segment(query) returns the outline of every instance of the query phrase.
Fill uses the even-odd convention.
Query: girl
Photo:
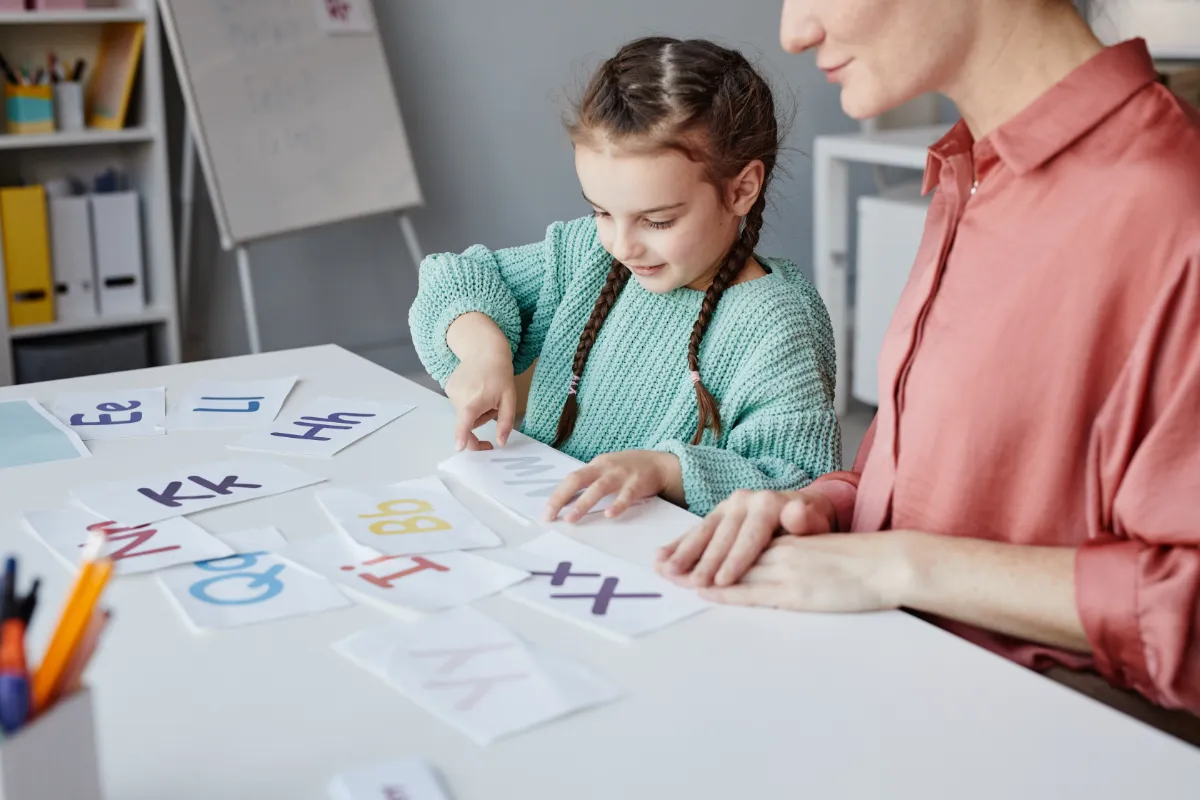
[[[829,475],[801,492],[739,494],[661,555],[661,571],[722,601],[822,611],[907,607],[967,638],[1200,745],[1200,736],[1200,446],[1200,116],[1162,86],[1142,40],[1103,47],[1069,0],[786,0],[782,40],[789,51],[815,50],[817,64],[842,86],[843,108],[854,117],[872,117],[929,90],[945,93],[958,104],[963,119],[930,151],[925,187],[935,191],[920,252],[878,359],[882,402],[852,472]],[[780,526],[795,535],[772,538]]]
[[[617,495],[607,514],[614,517],[640,498],[659,495],[704,514],[737,488],[796,489],[840,465],[840,431],[833,407],[835,365],[830,322],[819,296],[792,262],[755,256],[765,203],[781,140],[771,89],[740,53],[707,42],[648,37],[626,45],[594,74],[569,126],[580,184],[594,216],[549,226],[544,242],[493,252],[480,247],[426,258],[410,320],[417,353],[458,410],[457,449],[487,447],[471,431],[487,420],[497,419],[497,444],[504,445],[515,416],[515,376],[536,361],[523,432],[587,463],[550,496],[546,518],[553,519],[582,490],[564,517],[575,522],[605,496]]]

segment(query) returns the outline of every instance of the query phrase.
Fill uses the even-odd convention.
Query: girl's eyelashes
[[[675,224],[675,220],[662,221],[642,220],[646,227],[656,230],[664,230],[670,228]],[[611,217],[608,213],[594,208],[591,212],[592,216],[597,219],[607,219]]]

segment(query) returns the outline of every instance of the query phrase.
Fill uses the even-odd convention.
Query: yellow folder
[[[42,186],[0,189],[0,235],[3,239],[3,253],[10,327],[54,322],[54,297],[47,222],[46,197]]]

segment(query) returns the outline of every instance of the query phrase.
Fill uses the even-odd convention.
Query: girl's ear
[[[765,167],[762,161],[757,159],[752,161],[736,176],[729,183],[727,189],[727,206],[738,217],[746,216],[758,198],[763,188],[765,172]]]

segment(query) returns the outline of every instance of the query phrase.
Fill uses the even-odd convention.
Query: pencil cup
[[[62,699],[42,715],[0,743],[0,800],[40,800],[44,798],[69,798],[73,800],[103,800],[95,739],[95,724],[90,690],[86,688]]]
[[[76,131],[84,129],[85,123],[82,85],[78,82],[60,82],[53,85],[54,95],[54,104],[56,124],[59,131]]]
[[[46,84],[29,86],[5,84],[5,105],[8,134],[30,134],[51,133],[55,131],[54,120],[53,86]]]

